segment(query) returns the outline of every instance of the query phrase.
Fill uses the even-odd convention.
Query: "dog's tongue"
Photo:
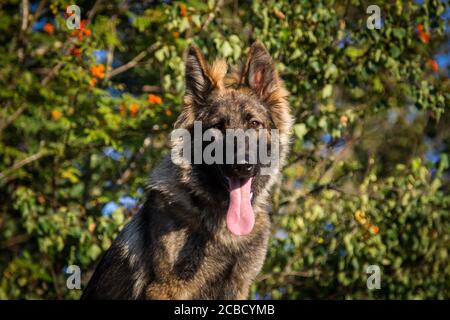
[[[251,186],[252,178],[245,179],[229,178],[230,196],[230,200],[226,218],[226,224],[231,233],[238,235],[247,235],[252,231],[255,221],[253,209],[251,203]]]

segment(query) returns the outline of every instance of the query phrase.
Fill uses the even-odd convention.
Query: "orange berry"
[[[281,20],[284,20],[285,18],[285,14],[281,11],[277,9],[274,9],[274,13],[277,18]]]
[[[433,72],[437,73],[439,70],[439,66],[437,62],[433,59],[429,59],[427,62],[429,66],[430,66],[433,71]]]
[[[147,101],[151,104],[161,104],[162,102],[162,98],[158,96],[153,94],[149,94],[147,97]]]
[[[54,109],[56,110],[52,110],[51,113],[51,115],[54,120],[56,120],[60,119],[62,115],[61,111]]]
[[[80,22],[80,29],[75,29],[77,30],[72,31],[71,36],[74,37],[78,37],[79,41],[83,40],[84,35],[89,37],[91,34],[91,30],[87,28],[85,28],[85,26],[87,22],[85,19]]]
[[[423,24],[418,24],[417,29],[418,32],[423,32],[424,28],[423,29]]]
[[[428,43],[430,38],[430,35],[426,32],[420,31],[419,33],[419,37],[424,43]]]
[[[93,76],[97,78],[103,79],[104,78],[104,74],[105,68],[103,64],[99,64],[98,66],[92,66],[90,70],[92,75]]]
[[[68,13],[67,10],[68,7],[67,6],[65,13],[64,11],[64,16],[66,19],[71,16],[75,14],[76,13],[71,12],[73,13]]]
[[[171,110],[165,110],[165,114],[167,117],[171,117],[173,114]]]
[[[130,112],[132,116],[135,116],[138,112],[139,109],[137,104],[136,103],[132,103],[130,106]]]
[[[180,6],[180,15],[183,17],[187,16],[186,15],[186,5],[183,3],[181,3]]]
[[[372,233],[376,235],[379,233],[379,227],[374,225],[371,227],[371,229]]]
[[[51,34],[54,32],[54,26],[50,23],[45,23],[43,29],[46,33]]]
[[[71,47],[70,53],[72,56],[79,57],[81,56],[81,49],[77,47],[73,47],[72,49]]]
[[[97,79],[95,78],[91,78],[91,81],[90,79],[89,83],[91,87],[95,87],[97,83]]]
[[[172,34],[173,38],[175,38],[175,39],[179,38],[179,34],[180,36],[179,32],[173,31]]]

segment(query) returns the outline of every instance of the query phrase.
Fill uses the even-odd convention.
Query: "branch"
[[[92,20],[97,11],[99,6],[101,2],[101,0],[97,0],[91,9],[88,13],[87,20],[87,24],[91,23]]]
[[[133,154],[133,155],[129,160],[125,167],[125,168],[120,176],[117,180],[115,184],[118,185],[122,185],[128,181],[131,176],[131,175],[134,170],[133,170],[136,166],[137,162],[143,155],[146,149],[151,146],[152,141],[150,136],[147,136],[144,140],[142,145],[137,152]]]
[[[52,277],[54,289],[55,291],[56,297],[58,300],[62,300],[63,297],[58,284],[58,278],[54,268],[52,260],[50,259],[48,255],[45,255],[45,258],[44,258],[47,263],[48,268]]]
[[[20,116],[26,108],[26,107],[27,106],[23,105],[17,109],[12,115],[10,115],[6,121],[0,122],[0,137],[4,129],[6,129],[9,125],[15,121],[18,116]]]
[[[108,49],[106,59],[106,73],[105,78],[108,79],[110,78],[111,71],[114,58],[114,52],[115,46],[112,42],[108,45]],[[111,21],[110,23],[112,31],[111,32],[115,34],[116,32],[116,15],[115,15],[109,20]]]
[[[155,43],[154,43],[146,49],[138,54],[138,55],[125,64],[111,71],[108,78],[105,77],[105,81],[134,67],[143,59],[149,54],[153,52],[158,48],[159,44]]]
[[[221,8],[223,6],[224,2],[223,0],[219,0],[216,4],[212,12],[210,12],[204,23],[202,25],[200,29],[201,31],[205,30],[210,23],[215,17],[217,13]]]
[[[28,24],[29,8],[29,4],[28,0],[22,0],[22,20],[21,31],[24,32],[27,30]]]
[[[0,137],[2,133],[4,129],[5,129],[12,123],[24,112],[27,107],[27,105],[23,105],[17,109],[6,121],[2,122],[0,122]],[[54,77],[59,70],[62,66],[64,62],[58,62],[49,73],[41,82],[43,86],[47,85]]]
[[[141,90],[144,92],[148,93],[149,92],[155,92],[159,93],[162,92],[162,88],[160,86],[148,85],[144,85]]]
[[[47,0],[41,0],[34,14],[32,16],[31,14],[30,22],[26,31],[29,32],[32,27],[34,24],[34,23],[44,12],[46,1]]]
[[[30,235],[26,234],[21,234],[23,235],[18,235],[14,237],[9,239],[0,245],[0,249],[6,249],[10,247],[12,247],[27,241],[30,239]]]
[[[114,48],[115,48],[113,44],[108,45],[108,49],[106,59],[106,73],[105,78],[108,79],[110,78],[111,71],[112,69],[112,65],[114,57]]]
[[[0,173],[0,181],[2,180],[14,171],[15,171],[30,163],[35,161],[39,159],[45,155],[46,153],[42,151],[39,151],[39,152],[19,161],[9,168]]]
[[[289,161],[285,166],[286,167],[284,168],[289,167],[297,163],[298,161],[303,160],[309,160],[316,161],[312,154],[314,150],[311,152],[307,152],[298,154],[295,158]]]
[[[42,80],[41,84],[44,86],[48,84],[48,82],[52,80],[61,67],[62,67],[63,63],[62,61],[61,61],[57,63],[46,77]]]

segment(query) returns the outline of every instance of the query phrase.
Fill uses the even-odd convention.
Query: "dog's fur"
[[[150,179],[146,200],[142,208],[124,228],[100,262],[81,298],[88,299],[247,299],[250,285],[262,267],[266,255],[270,226],[266,200],[269,195],[269,190],[277,177],[256,175],[252,186],[253,194],[252,204],[255,214],[255,224],[251,233],[245,236],[235,236],[226,227],[225,219],[228,197],[215,171],[204,165],[174,164],[168,156],[154,171]],[[194,120],[201,120],[206,127],[223,120],[222,125],[228,128],[246,128],[246,120],[249,116],[257,116],[263,127],[268,129],[275,128],[279,130],[281,164],[287,153],[292,122],[287,101],[287,94],[270,55],[261,43],[256,42],[250,49],[246,63],[228,73],[226,63],[222,60],[215,61],[212,65],[208,65],[198,48],[193,46],[189,49],[186,64],[186,90],[183,109],[174,127],[192,130]]]

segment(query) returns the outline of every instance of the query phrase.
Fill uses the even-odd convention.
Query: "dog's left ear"
[[[186,80],[186,94],[191,95],[196,103],[203,103],[207,95],[212,91],[215,86],[215,82],[211,76],[211,71],[209,66],[199,48],[195,45],[191,45],[189,48],[186,63],[185,82]]]
[[[268,97],[271,93],[279,88],[279,77],[272,58],[270,54],[262,43],[257,40],[250,48],[247,60],[244,66],[241,78],[241,83],[246,85],[249,87],[263,100]]]

